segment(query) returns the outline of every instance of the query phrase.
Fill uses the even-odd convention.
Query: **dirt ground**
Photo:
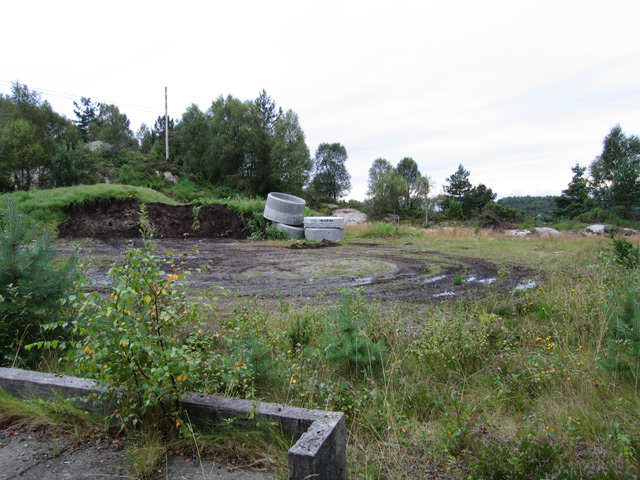
[[[117,439],[106,437],[80,441],[64,435],[51,435],[45,431],[0,425],[0,479],[43,480],[88,480],[98,478],[102,480],[135,479],[128,466],[128,453]],[[188,455],[170,454],[157,468],[154,480],[174,479],[179,480],[275,480],[274,474],[257,466],[245,468],[222,464],[211,459]]]
[[[146,205],[149,224],[155,231],[156,238],[213,238],[246,239],[249,235],[240,216],[223,205],[215,204],[201,204],[172,206],[160,203],[150,203]],[[140,238],[139,205],[134,199],[122,202],[102,202],[73,206],[67,210],[68,220],[59,227],[59,238]]]
[[[407,243],[400,246],[391,246],[373,241],[368,243],[353,240],[337,243],[313,244],[246,240],[247,233],[240,217],[222,205],[203,205],[198,216],[202,226],[195,231],[191,228],[193,223],[192,206],[173,207],[161,204],[149,204],[148,208],[150,223],[157,229],[156,244],[160,253],[178,252],[186,270],[205,266],[210,267],[198,273],[194,272],[188,279],[190,287],[203,290],[213,286],[222,287],[234,295],[265,298],[300,299],[307,302],[335,295],[344,287],[361,287],[365,296],[383,300],[418,302],[453,299],[500,290],[511,290],[526,281],[531,272],[513,266],[507,279],[498,280],[499,266],[488,260],[436,252]],[[98,288],[107,288],[109,267],[123,258],[122,253],[131,245],[139,245],[137,205],[129,202],[123,204],[101,205],[69,212],[70,220],[60,227],[61,238],[93,238],[79,242],[80,255],[89,261],[88,276],[96,281]],[[75,241],[58,241],[56,247],[61,255],[70,254],[78,245]]]

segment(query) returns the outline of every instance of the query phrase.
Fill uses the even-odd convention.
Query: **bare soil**
[[[219,204],[200,204],[172,206],[160,203],[150,203],[146,205],[148,221],[158,238],[213,238],[246,239],[249,234],[240,215]],[[67,209],[68,220],[59,227],[59,238],[133,238],[140,237],[140,207],[135,199],[122,202],[99,202],[90,204],[74,205]]]
[[[173,252],[180,255],[184,268],[192,270],[205,266],[209,267],[188,277],[189,287],[202,290],[218,285],[236,296],[268,298],[297,298],[311,300],[336,295],[343,287],[361,287],[365,296],[383,300],[419,302],[453,299],[512,289],[533,273],[525,268],[512,267],[507,278],[498,279],[499,266],[488,260],[438,252],[412,245],[392,246],[377,242],[363,243],[355,241],[313,243],[299,242],[276,242],[249,240],[241,218],[221,205],[203,205],[199,213],[200,229],[191,229],[194,218],[191,205],[174,207],[162,204],[149,204],[148,209],[150,222],[157,232],[155,240],[159,253]],[[59,228],[61,238],[93,238],[79,243],[60,241],[55,245],[60,255],[68,255],[78,247],[80,255],[89,261],[88,276],[96,281],[98,288],[107,288],[109,268],[122,260],[124,251],[131,246],[139,246],[138,206],[133,202],[107,205],[103,204],[69,210],[69,220]]]

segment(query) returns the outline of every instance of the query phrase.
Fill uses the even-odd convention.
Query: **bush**
[[[4,199],[0,216],[0,362],[4,362],[11,357],[18,358],[28,363],[34,360],[34,356],[28,356],[23,347],[42,338],[41,323],[63,316],[60,299],[66,295],[73,282],[76,272],[76,260],[74,255],[59,268],[54,268],[53,264],[55,253],[50,246],[51,232],[28,220],[25,214],[19,211],[14,198],[8,197]]]
[[[622,295],[614,297],[614,303],[609,314],[609,327],[607,331],[607,351],[602,363],[609,368],[637,376],[640,372],[640,290],[630,280],[626,278]]]
[[[640,263],[640,245],[633,246],[633,244],[624,238],[615,238],[612,234],[611,238],[613,243],[612,247],[614,256],[614,261],[628,270],[636,269]]]
[[[516,224],[524,222],[526,218],[525,212],[509,207],[503,205],[499,203],[491,203],[485,206],[478,218],[478,220],[483,228],[501,228],[508,224]]]
[[[67,302],[78,314],[78,319],[68,324],[59,322],[45,327],[52,330],[62,327],[71,327],[74,339],[69,345],[67,358],[75,374],[94,378],[105,391],[99,396],[101,400],[115,400],[118,406],[112,416],[120,421],[122,428],[142,422],[164,423],[163,428],[168,428],[166,421],[171,420],[171,424],[180,427],[180,415],[176,401],[181,394],[196,390],[206,382],[208,371],[214,371],[217,356],[208,354],[207,347],[210,343],[198,323],[201,308],[199,304],[210,306],[208,298],[190,299],[182,282],[189,271],[180,272],[179,266],[156,253],[143,207],[141,219],[142,247],[128,249],[124,263],[109,270],[112,285],[110,295],[104,296],[96,292],[70,296]],[[37,347],[48,346],[39,341]],[[65,349],[66,344],[60,344],[60,348]],[[169,274],[164,268],[168,265]]]
[[[342,370],[351,375],[358,375],[363,371],[374,370],[382,365],[382,356],[386,349],[381,340],[376,343],[371,342],[364,331],[364,327],[369,319],[367,313],[363,311],[359,291],[343,290],[341,294],[339,307],[330,309],[329,313],[334,323],[327,328],[321,342],[325,346],[324,350],[328,361],[339,366]]]

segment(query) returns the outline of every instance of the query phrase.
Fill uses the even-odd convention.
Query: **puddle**
[[[434,298],[445,297],[451,296],[455,296],[456,294],[453,292],[444,292],[442,293],[441,293],[433,295]]]
[[[373,277],[364,277],[350,284],[350,286],[356,287],[359,286],[369,285],[373,283]]]
[[[440,276],[435,276],[426,278],[423,282],[423,283],[428,284],[436,282],[444,279],[447,278],[447,275],[438,275]]]
[[[514,289],[514,291],[519,291],[526,290],[534,288],[537,284],[538,283],[534,280],[529,280],[528,282],[523,284],[517,285]]]

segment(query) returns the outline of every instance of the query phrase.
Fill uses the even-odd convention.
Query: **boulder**
[[[333,211],[333,216],[340,217],[344,218],[344,225],[357,225],[366,223],[368,221],[368,217],[366,214],[355,209],[348,208],[346,209],[341,209]]]

